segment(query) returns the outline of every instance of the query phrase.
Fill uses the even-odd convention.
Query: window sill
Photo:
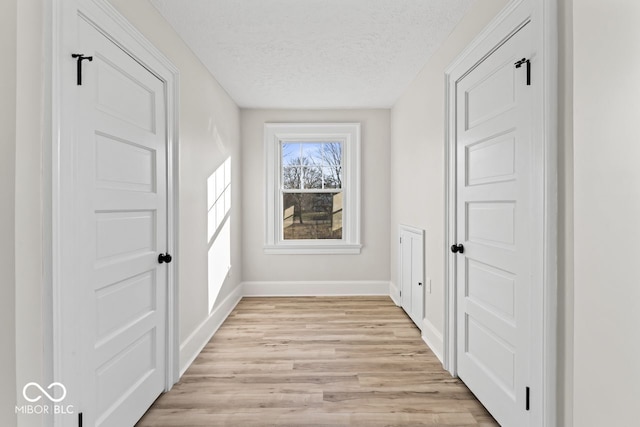
[[[358,244],[323,245],[296,244],[281,244],[277,245],[270,245],[264,246],[264,253],[268,255],[298,255],[321,254],[333,255],[350,254],[360,254],[362,245]]]

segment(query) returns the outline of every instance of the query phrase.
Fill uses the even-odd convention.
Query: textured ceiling
[[[150,0],[170,23],[241,108],[390,108],[456,25],[474,0]]]

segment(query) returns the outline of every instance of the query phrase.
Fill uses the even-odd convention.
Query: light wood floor
[[[400,308],[387,297],[307,297],[303,298],[244,298],[175,387],[157,400],[138,425],[171,427],[205,426],[400,426],[436,425],[459,426],[493,426],[497,424],[461,381],[451,378],[421,339],[419,331]]]

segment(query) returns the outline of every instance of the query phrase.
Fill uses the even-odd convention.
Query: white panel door
[[[411,291],[411,311],[410,316],[421,331],[424,315],[424,260],[423,239],[421,234],[412,233],[411,244],[411,268],[412,272],[410,285]]]
[[[400,275],[401,303],[403,308],[419,329],[422,329],[422,323],[424,316],[424,282],[423,278],[424,272],[424,245],[422,232],[401,226],[400,234],[401,238],[400,263]]]
[[[513,64],[531,53],[531,27],[526,25],[458,82],[456,90],[457,237],[465,252],[457,254],[457,367],[459,376],[487,408],[501,425],[519,427],[530,425],[526,402],[531,360],[531,311],[530,298],[532,263],[532,244],[529,221],[531,202],[531,136],[532,92],[527,83],[526,65],[518,69]]]
[[[158,262],[159,253],[164,252],[167,244],[166,167],[166,125],[164,84],[140,64],[84,19],[78,16],[78,44],[82,53],[94,57],[92,62],[84,61],[82,65],[82,85],[77,87],[77,206],[80,252],[78,275],[80,287],[78,320],[80,332],[79,341],[81,408],[85,426],[133,426],[164,389],[167,267]]]

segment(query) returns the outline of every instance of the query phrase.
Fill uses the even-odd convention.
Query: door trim
[[[542,402],[538,411],[532,412],[532,425],[550,427],[556,426],[557,318],[557,119],[557,0],[512,0],[449,66],[445,71],[445,224],[446,236],[444,244],[445,258],[445,283],[444,366],[453,376],[457,376],[456,355],[456,262],[449,249],[450,245],[456,242],[456,109],[456,83],[525,24],[533,25],[535,49],[539,54],[533,69],[533,80],[538,75],[541,80],[541,87],[534,96],[541,108],[534,113],[533,136],[544,143],[535,151],[532,179],[535,183],[534,197],[538,201],[534,227],[539,233],[532,246],[538,258],[533,277],[533,282],[542,283],[542,287],[531,295],[543,311],[533,318],[534,323],[532,330],[534,337],[541,345],[540,352],[532,355],[533,364],[532,369],[540,374],[532,385],[532,398]]]
[[[49,36],[47,67],[51,77],[46,83],[48,101],[45,105],[45,122],[51,133],[45,137],[46,142],[43,156],[44,174],[44,211],[46,250],[45,286],[50,287],[44,302],[45,357],[52,362],[46,369],[46,376],[56,380],[65,376],[63,331],[69,328],[69,321],[65,314],[74,302],[65,299],[64,286],[72,275],[73,262],[70,257],[77,249],[71,226],[68,219],[74,208],[64,189],[71,188],[74,178],[72,169],[66,167],[74,156],[67,141],[72,141],[76,132],[72,113],[75,101],[72,89],[75,82],[75,64],[70,55],[75,52],[74,39],[77,30],[75,15],[81,14],[108,38],[121,48],[163,82],[165,87],[167,135],[167,250],[179,259],[177,240],[179,219],[178,203],[179,199],[179,122],[179,70],[106,0],[54,0],[45,9],[46,32]],[[168,264],[166,322],[166,355],[165,390],[169,390],[179,380],[178,293],[178,263]],[[53,419],[55,425],[62,425],[63,419]]]

